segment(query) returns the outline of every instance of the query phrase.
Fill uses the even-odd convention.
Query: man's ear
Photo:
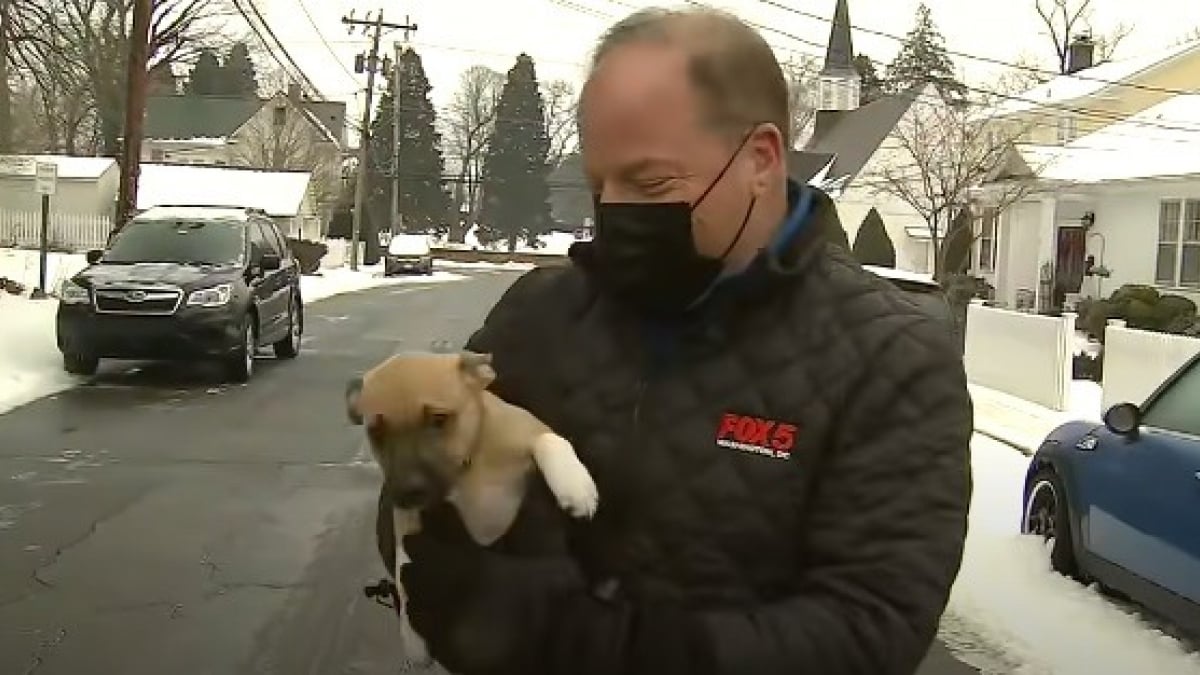
[[[359,405],[363,384],[363,378],[360,376],[356,376],[347,383],[345,393],[345,400],[347,413],[348,417],[352,424],[361,426],[363,423],[363,417]]]
[[[496,374],[491,364],[492,360],[491,354],[463,351],[460,355],[460,369],[466,377],[474,382],[482,389],[486,389],[496,379]]]

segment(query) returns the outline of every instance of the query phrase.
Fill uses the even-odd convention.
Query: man
[[[450,508],[429,515],[424,532],[405,541],[412,562],[402,572],[414,625],[446,668],[463,673],[911,675],[930,646],[961,559],[971,487],[968,454],[972,415],[963,369],[946,327],[920,311],[825,240],[840,225],[828,196],[787,181],[788,101],[785,79],[768,44],[734,17],[709,9],[641,11],[618,23],[601,39],[580,101],[580,131],[584,166],[596,198],[596,241],[574,247],[570,268],[533,270],[508,289],[467,348],[494,354],[498,395],[527,408],[573,442],[600,486],[601,506],[593,522],[568,523],[535,487],[511,533],[491,550],[473,546]]]

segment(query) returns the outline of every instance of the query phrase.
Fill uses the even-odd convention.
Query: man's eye
[[[637,181],[637,186],[644,191],[653,191],[667,189],[674,179],[671,177],[656,177],[654,178],[648,178]]]

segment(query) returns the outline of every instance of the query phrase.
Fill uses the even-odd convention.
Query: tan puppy
[[[574,517],[592,517],[598,506],[598,489],[569,442],[524,409],[508,404],[486,390],[495,378],[490,355],[467,352],[459,354],[410,353],[393,356],[347,386],[347,410],[352,423],[364,426],[374,459],[383,472],[384,484],[380,507],[382,516],[388,497],[400,520],[401,537],[419,528],[419,510],[447,499],[457,508],[470,535],[481,545],[493,544],[511,527],[522,501],[530,473],[536,466],[561,506]],[[402,640],[411,665],[430,661],[425,645],[402,614]],[[393,532],[382,532],[381,541],[394,539]],[[389,552],[381,550],[386,563]],[[383,528],[393,527],[389,519]]]

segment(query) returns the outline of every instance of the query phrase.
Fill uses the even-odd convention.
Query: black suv
[[[219,359],[232,379],[243,383],[251,377],[258,347],[272,344],[276,357],[287,360],[298,355],[304,322],[299,268],[278,228],[261,210],[202,206],[198,207],[155,207],[138,214],[111,238],[106,249],[87,253],[88,267],[62,285],[57,316],[57,345],[63,355],[65,371],[82,376],[96,373],[101,358],[164,360]]]

